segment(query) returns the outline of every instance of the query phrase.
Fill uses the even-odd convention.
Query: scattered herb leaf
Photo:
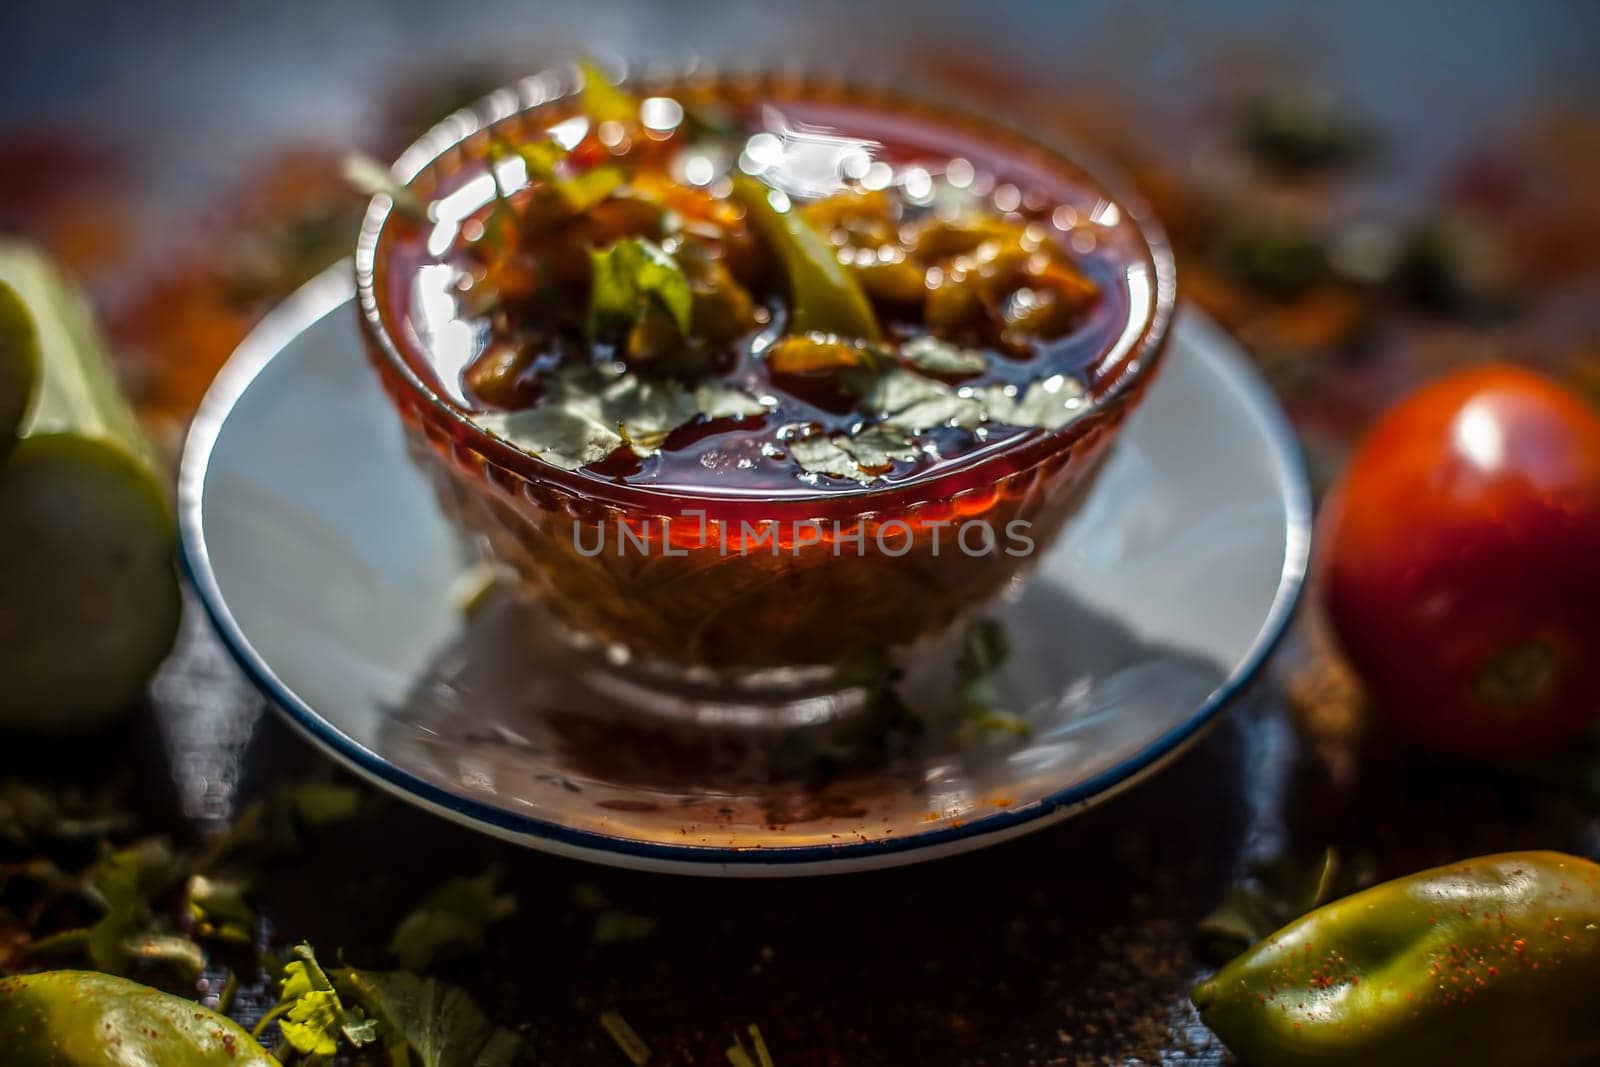
[[[381,1025],[380,1034],[398,1063],[410,1063],[406,1048],[415,1053],[422,1067],[507,1067],[528,1055],[527,1042],[514,1032],[495,1026],[466,992],[439,980],[402,972],[377,972],[346,968],[334,973],[335,981]]]
[[[181,876],[179,860],[164,840],[150,839],[111,854],[91,868],[87,880],[93,895],[106,912],[87,932],[86,949],[95,968],[117,975],[127,975],[136,960],[175,962],[198,977],[199,966],[189,967],[199,954],[178,945],[165,931],[150,928],[153,921],[151,901],[175,885]]]
[[[1353,891],[1372,880],[1370,873],[1345,870],[1335,849],[1327,848],[1309,864],[1282,856],[1257,866],[1247,879],[1228,888],[1218,906],[1198,923],[1195,933],[1196,946],[1203,956],[1220,966],[1288,923],[1343,893]]]
[[[636,942],[651,938],[660,924],[656,918],[618,909],[608,909],[596,915],[591,938],[592,943],[599,946]]]
[[[302,943],[294,948],[296,958],[286,965],[282,979],[279,1003],[256,1024],[251,1036],[259,1037],[271,1022],[277,1021],[283,1038],[297,1052],[303,1055],[329,1057],[338,1053],[342,1040],[358,1048],[377,1040],[377,1023],[357,1008],[347,1007],[327,974],[317,961],[309,945]]]
[[[515,896],[498,892],[503,870],[492,865],[477,877],[451,879],[434,890],[398,925],[391,939],[390,951],[406,970],[421,972],[428,970],[437,962],[479,950],[483,946],[488,926],[513,916],[518,908]]]
[[[366,794],[356,786],[330,782],[302,782],[283,787],[281,794],[283,801],[300,821],[310,828],[322,828],[357,817],[360,813]]]
[[[594,884],[585,882],[574,885],[572,892],[574,902],[579,908],[596,913],[591,939],[594,945],[606,945],[645,940],[654,933],[659,924],[656,918],[613,908],[604,893]]]
[[[755,1024],[751,1024],[746,1028],[751,1041],[751,1049],[747,1050],[744,1046],[742,1040],[736,1037],[735,1044],[726,1050],[725,1055],[731,1067],[774,1067],[774,1063],[759,1027]]]
[[[514,156],[522,161],[529,181],[545,185],[555,192],[567,215],[580,214],[604,200],[625,183],[626,175],[616,166],[598,166],[576,174],[563,173],[563,165],[569,157],[569,152],[552,138],[545,137],[536,140],[514,143],[491,138],[486,155],[491,162]],[[498,172],[491,166],[496,188],[495,203],[490,221],[498,226],[502,220],[494,217],[503,210],[514,226],[517,217],[509,197],[501,185]]]
[[[210,877],[196,873],[190,876],[185,894],[188,914],[193,922],[196,937],[242,945],[253,944],[257,918],[254,910],[245,899],[246,884],[238,879]]]
[[[71,841],[99,839],[127,832],[134,824],[133,814],[117,805],[114,791],[108,790],[89,795],[75,785],[54,789],[10,778],[0,781],[0,840],[20,847],[47,841]]]
[[[617,1046],[635,1067],[642,1067],[649,1062],[652,1054],[648,1046],[634,1029],[620,1013],[614,1010],[602,1012],[599,1018],[601,1024]]]

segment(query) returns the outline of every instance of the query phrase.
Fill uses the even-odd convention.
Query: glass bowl
[[[1098,244],[1118,265],[1117,321],[1104,350],[1093,353],[1083,413],[1058,430],[1031,432],[903,483],[755,496],[716,484],[669,492],[554,466],[484,431],[449,386],[411,319],[408,290],[389,270],[393,206],[387,195],[373,197],[355,253],[359,304],[371,361],[401,418],[412,456],[431,478],[447,512],[489,558],[516,573],[523,588],[565,624],[578,644],[603,649],[612,665],[648,678],[747,691],[825,687],[894,651],[937,635],[979,610],[1023,575],[1081,504],[1122,425],[1144,393],[1160,361],[1176,298],[1173,255],[1148,209],[1113,180],[996,121],[825,78],[701,72],[631,82],[636,93],[713,102],[743,116],[776,107],[805,129],[828,127],[937,156],[977,161],[999,189],[1033,188],[1042,182],[1073,190],[1055,237],[1081,250]],[[393,168],[394,177],[429,202],[465,196],[473,177],[482,185],[490,139],[524,140],[577,113],[581,74],[566,68],[526,79],[447,119],[410,146]]]

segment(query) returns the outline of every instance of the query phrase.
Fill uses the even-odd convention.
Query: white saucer
[[[465,619],[460,606],[466,555],[404,451],[398,423],[364,358],[347,264],[316,278],[254,330],[212,386],[187,441],[179,487],[184,561],[214,622],[241,665],[303,733],[341,762],[397,795],[466,825],[529,846],[625,867],[725,875],[793,874],[888,866],[975,848],[1039,828],[1099,801],[1162,765],[1188,744],[1256,673],[1288,621],[1307,566],[1312,505],[1295,442],[1275,400],[1232,342],[1197,314],[1180,315],[1165,364],[1087,504],[1016,597],[995,610],[1015,649],[1000,679],[1001,703],[1028,720],[1027,735],[971,736],[950,708],[950,679],[935,670],[910,675],[900,690],[914,720],[773,730],[690,726],[636,713],[602,675],[507,639],[541,625],[537,615],[501,596]]]

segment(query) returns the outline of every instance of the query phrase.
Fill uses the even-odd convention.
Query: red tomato
[[[1321,521],[1321,566],[1327,608],[1340,644],[1367,685],[1376,705],[1402,734],[1435,749],[1469,757],[1521,756],[1549,750],[1580,733],[1600,715],[1600,414],[1556,384],[1518,367],[1489,365],[1452,374],[1413,393],[1382,417],[1362,443]]]

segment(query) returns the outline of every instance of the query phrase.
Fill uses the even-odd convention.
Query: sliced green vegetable
[[[882,334],[868,298],[857,279],[845,268],[828,242],[795,210],[780,210],[772,203],[773,190],[749,175],[737,174],[733,176],[733,196],[745,207],[752,225],[781,261],[789,284],[790,307],[790,330],[796,334],[818,333],[863,340],[878,340]]]
[[[278,1005],[257,1023],[254,1033],[257,1037],[275,1020],[284,1039],[298,1053],[309,1056],[330,1057],[337,1054],[343,1041],[357,1047],[370,1044],[377,1040],[377,1021],[367,1017],[358,1006],[346,1005],[327,974],[317,961],[310,945],[302,944],[294,948],[297,958],[285,965]]]
[[[55,971],[0,980],[0,1059],[17,1067],[154,1067],[279,1067],[278,1061],[232,1021],[190,1001],[127,980],[93,972]]]
[[[1324,905],[1279,930],[1225,966],[1192,994],[1203,1021],[1246,1063],[1312,1067],[1407,1067],[1414,1064],[1473,1064],[1482,1067],[1591,1063],[1600,1052],[1600,1018],[1594,1009],[1594,991],[1600,984],[1600,865],[1579,857],[1549,852],[1519,852],[1479,857],[1394,880]]]
[[[151,449],[142,437],[82,297],[51,263],[29,245],[0,241],[0,279],[20,296],[37,329],[40,361],[35,404],[18,426],[16,443],[0,469],[0,680],[0,725],[55,730],[95,726],[134,704],[175,638],[180,600],[172,559],[172,516]]]
[[[4,456],[14,442],[37,385],[40,369],[39,341],[32,317],[19,295],[9,286],[0,281],[0,459]]]

